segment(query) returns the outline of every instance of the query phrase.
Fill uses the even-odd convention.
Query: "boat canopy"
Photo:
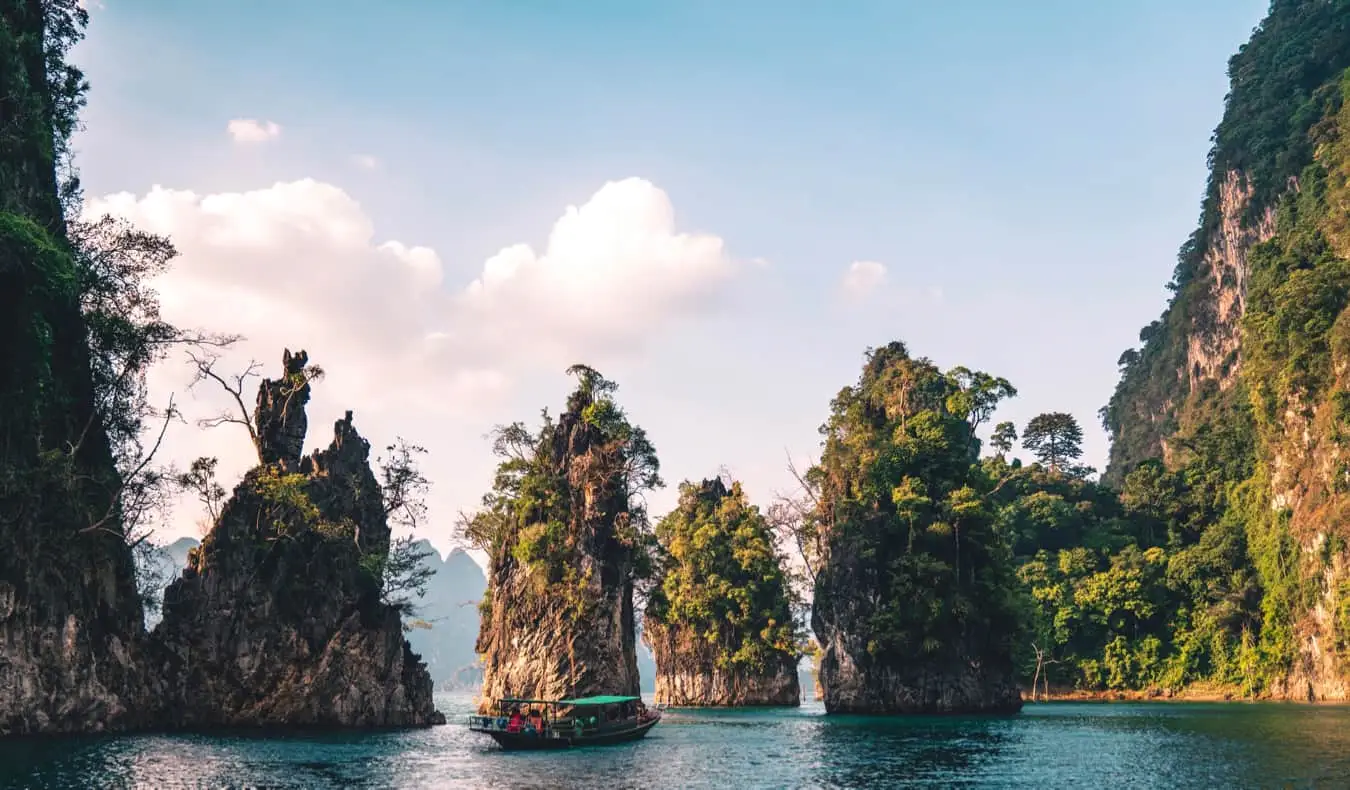
[[[625,703],[623,702],[637,701],[641,697],[631,696],[623,696],[604,695],[581,698],[560,700],[556,703],[562,705],[581,706],[595,706]]]
[[[504,698],[496,701],[500,704],[523,704],[532,705],[536,704],[551,705],[584,706],[598,706],[623,703],[640,700],[640,697],[633,696],[602,695],[580,698],[556,700],[550,700],[519,698]]]

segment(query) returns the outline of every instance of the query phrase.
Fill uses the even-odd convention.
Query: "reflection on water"
[[[798,710],[672,711],[646,740],[632,744],[549,753],[508,753],[455,724],[422,731],[366,734],[258,735],[154,735],[96,738],[19,740],[0,743],[0,788],[333,788],[532,787],[677,788],[890,787],[1086,787],[1155,788],[1350,787],[1350,707],[1267,704],[1045,704],[1028,706],[1021,715],[1001,717],[825,717],[817,702]],[[470,711],[468,695],[438,695],[438,704],[454,720]]]

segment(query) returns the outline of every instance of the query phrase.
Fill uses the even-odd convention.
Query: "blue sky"
[[[1226,63],[1266,10],[1263,0],[1080,2],[617,2],[298,2],[165,3],[158,0],[105,0],[78,55],[93,85],[78,157],[89,198],[125,191],[142,197],[155,185],[202,195],[257,190],[306,178],[334,186],[359,203],[377,238],[433,248],[443,267],[443,290],[462,290],[500,249],[522,242],[541,250],[566,206],[583,204],[608,181],[643,178],[669,196],[678,230],[715,235],[740,260],[756,260],[666,323],[632,327],[634,346],[624,353],[597,350],[587,359],[620,383],[621,402],[652,434],[671,484],[730,466],[760,501],[787,484],[783,452],[810,453],[834,392],[856,378],[864,348],[898,338],[945,367],[962,364],[1008,377],[1022,393],[997,416],[1020,424],[1040,411],[1069,410],[1085,425],[1087,462],[1102,467],[1107,445],[1095,415],[1115,386],[1117,357],[1161,311],[1177,249],[1196,222],[1211,131],[1221,115]],[[444,544],[450,512],[473,503],[489,480],[491,460],[480,434],[502,419],[530,419],[543,405],[558,406],[568,386],[559,366],[523,361],[486,407],[445,419],[399,406],[376,418],[433,450],[438,515],[430,535]],[[838,285],[854,260],[884,263],[887,283],[863,300],[841,299]],[[243,118],[275,122],[282,134],[262,145],[232,144],[225,124]],[[197,439],[183,437],[177,451],[195,454]]]

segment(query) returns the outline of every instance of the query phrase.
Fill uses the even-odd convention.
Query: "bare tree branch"
[[[240,424],[246,429],[260,461],[262,460],[262,444],[253,421],[253,415],[246,405],[243,396],[245,385],[250,378],[257,378],[262,367],[262,363],[252,359],[242,373],[230,375],[228,380],[214,370],[220,358],[218,354],[210,353],[199,355],[190,350],[186,354],[197,370],[190,389],[200,382],[211,380],[218,384],[234,401],[238,412],[234,415],[227,410],[216,416],[198,420],[199,427],[212,428],[225,424]]]

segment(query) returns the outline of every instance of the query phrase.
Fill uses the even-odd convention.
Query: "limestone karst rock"
[[[81,311],[80,271],[66,238],[53,153],[64,141],[57,124],[58,100],[51,91],[82,83],[54,49],[78,36],[78,23],[53,32],[51,22],[69,23],[73,11],[48,3],[10,2],[0,4],[0,152],[0,735],[112,731],[144,726],[153,720],[160,697],[142,662],[145,638],[142,610],[119,494],[123,484],[103,421],[91,366],[88,329]]]
[[[609,395],[615,387],[589,368],[579,368],[581,383],[556,421],[548,419],[536,436],[518,425],[499,431],[498,449],[505,456],[490,506],[476,516],[471,530],[490,555],[489,587],[483,607],[477,649],[484,661],[483,700],[515,696],[552,699],[599,694],[639,694],[635,647],[634,576],[645,557],[645,515],[635,494],[658,483],[656,457],[642,430],[630,425]]]
[[[379,573],[391,542],[380,486],[369,465],[369,444],[354,429],[351,412],[335,423],[332,444],[308,457],[298,457],[304,434],[296,431],[309,385],[299,386],[308,357],[302,352],[284,357],[285,376],[262,384],[256,418],[261,457],[274,459],[246,473],[182,575],[165,591],[162,621],[153,633],[162,650],[162,672],[168,684],[170,722],[174,727],[316,725],[353,727],[418,726],[445,722],[432,703],[432,684],[426,668],[404,639],[399,611],[380,601]]]
[[[799,657],[788,577],[768,525],[758,508],[750,505],[738,482],[728,487],[721,478],[681,485],[679,506],[659,522],[655,531],[663,550],[663,566],[645,611],[643,634],[656,659],[655,702],[683,706],[799,706],[801,696],[797,666]]]
[[[827,711],[861,713],[939,713],[1015,711],[1022,705],[1011,656],[1015,619],[1007,592],[1011,587],[1011,562],[993,526],[993,513],[972,487],[976,450],[960,384],[926,359],[911,357],[903,343],[895,342],[869,352],[859,382],[838,394],[822,434],[826,437],[819,464],[807,473],[817,484],[813,518],[822,538],[824,559],[817,571],[811,623],[820,647],[818,670]]]

